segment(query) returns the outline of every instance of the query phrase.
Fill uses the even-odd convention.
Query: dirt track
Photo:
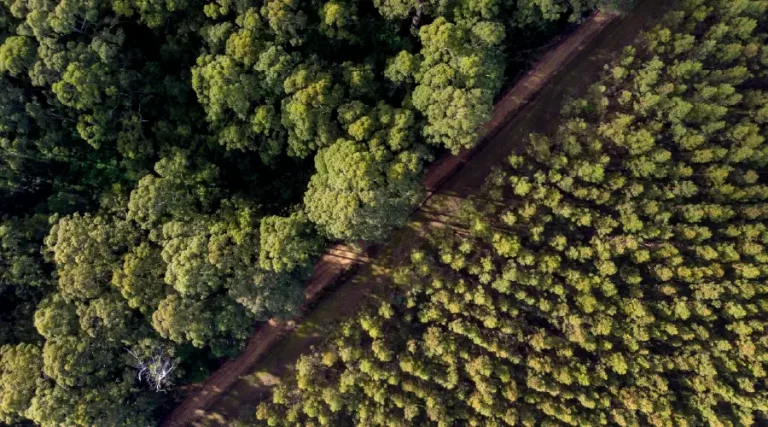
[[[241,414],[252,413],[255,404],[297,358],[321,340],[333,322],[354,312],[361,302],[380,283],[385,280],[390,268],[404,259],[417,242],[425,225],[453,210],[457,200],[466,197],[478,188],[492,165],[509,154],[530,131],[544,129],[556,118],[560,103],[565,96],[579,94],[612,53],[632,41],[644,22],[645,16],[661,0],[647,0],[627,18],[616,20],[614,15],[598,13],[583,24],[557,47],[544,56],[538,64],[509,90],[494,107],[494,117],[485,126],[486,135],[477,148],[438,160],[429,170],[424,180],[429,196],[405,227],[398,231],[372,262],[350,248],[342,245],[335,246],[315,265],[315,273],[308,283],[306,295],[308,299],[296,320],[287,322],[271,321],[259,328],[249,340],[245,351],[236,359],[225,364],[189,395],[164,422],[164,426],[207,425],[226,425]],[[308,312],[307,308],[348,269],[354,264],[361,264],[360,271],[329,295],[321,299],[315,308]],[[576,90],[564,90],[566,77],[569,84],[578,86]],[[542,90],[551,82],[558,88]],[[535,106],[527,106],[539,94]],[[519,137],[501,138],[507,135],[519,135]],[[601,38],[595,37],[602,32],[607,35]],[[579,55],[584,50],[592,55]],[[516,126],[518,120],[526,122]]]
[[[259,327],[249,339],[245,349],[237,358],[227,362],[210,376],[183,401],[164,422],[164,426],[181,426],[191,424],[199,415],[199,411],[204,411],[224,393],[287,333],[293,330],[295,326],[295,321],[279,321],[274,318]],[[313,275],[309,280],[305,292],[305,306],[300,308],[299,312],[305,312],[307,305],[312,303],[324,289],[335,282],[340,275],[350,268],[353,264],[367,261],[366,257],[361,255],[353,248],[343,245],[335,245],[327,251],[315,265]]]

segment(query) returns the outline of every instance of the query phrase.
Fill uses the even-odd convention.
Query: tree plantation
[[[384,240],[393,228],[401,225],[419,197],[423,167],[439,153],[472,146],[505,78],[519,70],[505,70],[506,57],[523,55],[571,23],[576,23],[601,4],[599,0],[441,0],[437,2],[393,0],[1,0],[0,5],[0,383],[0,423],[32,422],[44,426],[153,426],[168,408],[174,385],[200,381],[221,357],[236,355],[258,321],[291,315],[303,299],[303,283],[328,240]],[[734,53],[734,60],[744,61],[748,48],[754,64],[761,53],[759,44]],[[759,91],[748,98],[759,104]]]
[[[517,152],[491,173],[481,194],[464,203],[456,224],[433,226],[427,241],[395,275],[394,282],[355,317],[340,324],[324,344],[298,361],[294,371],[257,410],[258,423],[273,426],[511,426],[744,426],[768,424],[768,255],[768,189],[764,177],[768,160],[768,2],[762,0],[685,0],[611,64],[584,98],[567,102],[559,128],[550,135],[531,135]]]

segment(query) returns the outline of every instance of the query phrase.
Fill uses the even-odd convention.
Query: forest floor
[[[365,299],[389,280],[391,271],[403,262],[418,245],[426,229],[436,223],[449,222],[460,202],[479,190],[493,166],[520,147],[531,132],[548,133],[557,124],[562,103],[567,98],[581,96],[602,70],[603,66],[634,40],[645,24],[665,6],[666,0],[641,0],[632,12],[619,17],[609,13],[597,13],[541,58],[538,63],[499,99],[494,108],[494,117],[485,126],[486,136],[474,150],[463,150],[458,155],[444,157],[431,166],[424,180],[428,193],[422,206],[413,213],[405,226],[394,233],[392,237],[371,260],[360,250],[342,245],[333,246],[318,262],[306,290],[307,301],[295,319],[288,321],[271,320],[258,328],[239,357],[225,364],[198,387],[193,388],[185,399],[164,422],[165,427],[230,425],[232,421],[244,417],[253,419],[255,407],[285,371],[294,365],[299,356],[321,342],[336,323],[354,313]]]

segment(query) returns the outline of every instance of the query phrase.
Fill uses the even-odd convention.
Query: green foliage
[[[155,170],[159,176],[149,174],[141,178],[138,182],[136,188],[132,191],[127,205],[129,218],[139,224],[141,228],[158,233],[163,223],[171,219],[189,221],[195,218],[201,211],[205,212],[216,199],[215,195],[218,190],[215,186],[218,175],[218,168],[202,160],[200,165],[192,165],[189,152],[174,150],[171,154],[161,159],[155,166]],[[152,238],[159,238],[153,234]]]
[[[493,98],[501,86],[503,74],[503,65],[498,47],[504,39],[504,27],[499,23],[488,21],[480,21],[471,26],[451,23],[444,18],[439,18],[432,23],[421,28],[419,35],[423,46],[418,70],[415,74],[416,86],[413,93],[413,105],[426,116],[428,122],[423,131],[425,138],[431,143],[445,146],[456,154],[461,147],[471,147],[476,141],[480,132],[480,126],[491,117]]]
[[[149,315],[170,290],[157,284],[164,281],[166,266],[162,258],[160,249],[153,246],[147,242],[142,242],[123,257],[123,263],[122,267],[113,271],[112,283],[120,292],[131,308],[140,310],[142,314]]]
[[[140,427],[151,424],[153,405],[148,396],[135,396],[136,390],[133,386],[133,375],[127,375],[117,380],[108,382],[96,388],[75,389],[58,386],[46,385],[38,389],[37,395],[32,399],[32,404],[27,412],[27,416],[37,424],[46,427],[52,427],[62,425],[84,426],[103,425]]]
[[[76,312],[77,308],[75,304],[66,300],[60,293],[53,293],[40,302],[34,315],[34,324],[38,332],[47,339],[53,338],[59,336],[64,336],[75,335],[78,330],[78,325],[79,321]]]
[[[46,232],[47,222],[44,215],[37,215],[32,217],[12,219],[0,222],[0,263],[0,280],[6,285],[37,287],[45,286],[50,284],[50,280],[41,264],[39,246],[34,243],[39,241]]]
[[[36,55],[36,47],[32,38],[23,36],[11,36],[6,39],[0,47],[0,72],[7,73],[12,76],[18,76],[29,69],[33,62]]]
[[[15,346],[8,345],[0,347],[0,415],[5,423],[12,423],[23,419],[25,412],[29,407],[35,394],[37,383],[40,379],[41,365],[41,353],[40,348],[32,344],[19,344]]]
[[[72,216],[64,218],[54,224],[45,242],[54,262],[57,266],[59,288],[64,296],[71,298],[80,298],[85,299],[97,297],[108,286],[112,272],[119,263],[120,257],[125,251],[126,243],[133,238],[133,230],[125,221],[111,221],[107,218],[76,214]]]
[[[290,272],[308,264],[318,254],[322,243],[313,236],[311,225],[304,213],[296,212],[287,217],[271,216],[262,219],[260,227],[260,267],[277,273]]]
[[[285,79],[284,86],[287,96],[282,103],[282,123],[288,131],[289,154],[300,157],[304,157],[321,147],[329,145],[335,138],[338,132],[336,123],[332,119],[332,113],[342,100],[342,87],[333,83],[332,75],[317,66],[307,65],[300,65]]]
[[[300,358],[292,375],[273,390],[272,399],[260,404],[255,417],[265,425],[437,425],[548,425],[691,426],[762,425],[768,415],[768,392],[764,386],[768,361],[768,292],[766,288],[768,225],[764,207],[768,191],[760,177],[766,166],[765,86],[761,79],[768,64],[757,56],[757,47],[766,43],[768,3],[761,1],[688,0],[613,62],[584,98],[566,104],[561,125],[551,136],[533,135],[523,149],[491,172],[481,195],[468,200],[459,212],[463,227],[433,229],[423,247],[394,273],[395,284],[370,301],[359,314],[341,324],[320,348]]]
[[[104,380],[109,375],[108,371],[113,365],[109,363],[110,353],[106,343],[100,342],[82,337],[74,336],[65,336],[47,340],[43,350],[43,372],[58,384],[70,387],[96,384]]]
[[[214,353],[220,356],[228,351],[235,353],[238,348],[228,348],[226,340],[230,338],[241,341],[248,337],[250,330],[250,318],[244,308],[236,304],[228,298],[222,297],[216,300],[204,302],[199,300],[184,298],[176,294],[171,294],[161,302],[152,317],[153,325],[161,336],[179,343],[190,342],[196,346],[211,345]]]
[[[420,174],[436,150],[472,146],[501,81],[505,34],[560,21],[564,13],[581,14],[594,6],[571,4],[573,11],[541,4],[532,9],[550,10],[521,26],[513,20],[523,2],[391,2],[266,0],[261,2],[178,0],[56,0],[0,2],[0,422],[60,426],[152,426],[175,395],[156,392],[136,366],[160,354],[179,368],[171,375],[178,384],[195,380],[196,372],[183,370],[183,348],[209,360],[238,353],[257,321],[290,317],[304,299],[303,283],[327,238],[383,240],[391,229],[402,224],[418,198]],[[752,138],[755,130],[738,128],[733,136]],[[702,162],[722,155],[713,150],[700,155]],[[715,215],[707,208],[690,215]],[[764,103],[757,93],[750,102]],[[712,170],[712,180],[725,172]]]
[[[420,159],[416,153],[404,152],[393,158],[388,152],[381,150],[370,151],[362,144],[347,140],[340,140],[316,156],[316,168],[318,172],[312,177],[305,198],[308,217],[327,235],[341,239],[362,238],[368,240],[382,240],[393,227],[403,223],[419,193]]]

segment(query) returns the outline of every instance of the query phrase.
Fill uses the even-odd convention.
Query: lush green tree
[[[58,268],[58,286],[63,295],[69,298],[89,299],[98,296],[109,284],[113,270],[119,265],[120,257],[127,251],[127,244],[132,238],[134,231],[126,221],[113,221],[106,217],[76,214],[61,219],[52,227],[49,235],[45,240],[46,246]]]
[[[56,337],[47,340],[43,348],[43,370],[45,374],[59,384],[70,387],[97,384],[105,379],[115,367],[110,361],[112,354],[111,349],[108,344],[99,340],[78,336],[71,335],[69,336]]]
[[[118,293],[113,291],[104,294],[85,303],[79,304],[77,311],[81,330],[90,337],[99,340],[117,344],[130,341],[135,328],[133,314],[128,306],[128,302]]]
[[[33,344],[19,344],[14,346],[8,345],[0,347],[0,415],[5,423],[13,423],[25,418],[25,414],[31,403],[32,399],[35,395],[38,383],[42,377],[42,358],[40,348]]]
[[[167,294],[169,290],[164,284],[166,265],[162,259],[161,250],[146,242],[142,242],[123,257],[123,266],[113,272],[112,283],[119,291],[130,307],[139,310],[145,315],[151,314],[160,302]]]
[[[27,72],[33,63],[36,55],[36,46],[33,38],[24,36],[11,36],[6,39],[0,47],[0,72],[7,73],[13,76],[18,76],[25,72]]]
[[[322,242],[317,238],[307,217],[303,212],[295,212],[287,217],[273,216],[262,218],[260,225],[260,266],[264,269],[278,273],[285,272],[290,272],[307,265],[318,253]]]
[[[403,152],[394,157],[382,150],[369,151],[365,145],[347,140],[339,140],[332,146],[318,153],[316,157],[317,174],[312,177],[305,198],[308,217],[316,223],[319,229],[333,238],[348,239],[360,238],[368,240],[382,240],[392,228],[404,222],[419,194],[419,174],[421,167],[421,160],[415,152]]]
[[[136,396],[136,390],[133,386],[133,373],[115,381],[111,381],[96,388],[75,389],[49,384],[39,389],[26,415],[38,425],[49,427],[62,425],[83,426],[101,425],[124,426],[144,426],[151,422],[151,416],[154,406],[146,396]]]
[[[304,301],[304,282],[309,276],[310,270],[306,266],[298,269],[291,274],[283,273],[275,273],[268,271],[255,271],[252,276],[244,277],[240,280],[233,280],[228,290],[228,295],[252,313],[257,319],[266,320],[271,317],[288,318],[295,313],[296,308]]]
[[[48,339],[64,336],[76,335],[78,331],[79,321],[77,314],[77,306],[72,302],[68,301],[59,293],[53,293],[41,301],[34,315],[34,324],[39,334]]]
[[[157,175],[151,174],[142,177],[131,193],[128,203],[128,218],[136,222],[144,229],[158,233],[164,223],[171,219],[190,221],[202,212],[207,212],[216,199],[215,195],[219,190],[215,185],[218,175],[218,168],[204,160],[195,163],[188,151],[174,150],[170,154],[159,160],[155,165]],[[152,239],[159,238],[153,234]]]
[[[307,65],[301,64],[286,79],[284,85],[287,96],[283,101],[281,122],[288,130],[289,153],[296,156],[304,157],[322,147],[330,145],[338,135],[337,123],[332,119],[332,113],[340,104],[343,98],[343,87],[334,83],[332,74],[315,65]]]
[[[207,222],[200,221],[190,224],[175,221],[164,224],[163,233],[164,242],[162,255],[166,265],[165,282],[184,296],[189,295],[205,297],[217,291],[223,287],[226,279],[216,266],[209,261],[209,238],[208,231],[210,227]]]
[[[424,135],[429,142],[444,146],[456,153],[462,147],[470,147],[476,143],[481,125],[491,117],[493,97],[501,86],[503,74],[503,62],[497,46],[501,45],[505,34],[503,25],[490,21],[480,21],[470,27],[452,23],[444,18],[438,18],[433,22],[421,28],[419,34],[423,47],[420,53],[419,67],[415,72],[416,87],[413,92],[413,105],[426,116],[428,122],[423,131]],[[399,69],[403,67],[401,59],[392,65]]]
[[[243,35],[239,33],[231,36],[227,44],[228,49],[247,49],[241,54],[237,54],[237,59],[244,61],[245,65],[240,65],[230,56],[202,56],[193,70],[193,85],[201,103],[206,109],[208,120],[213,123],[215,128],[219,128],[219,141],[229,149],[250,150],[258,150],[265,161],[269,161],[283,151],[283,131],[273,104],[275,102],[274,85],[285,79],[284,75],[273,77],[273,81],[265,80],[263,75],[250,74],[245,71],[245,66],[261,68],[264,73],[285,73],[286,63],[293,61],[285,52],[277,53],[274,49],[260,54],[256,57],[241,57],[246,54],[257,55],[252,46],[234,47],[236,43],[252,40],[253,34],[246,28]],[[237,118],[236,123],[226,123],[225,118],[232,116]],[[257,17],[245,21],[260,22]],[[217,125],[220,121],[227,124]],[[271,83],[272,87],[264,87]]]
[[[189,342],[198,347],[209,345],[218,356],[228,353],[236,353],[244,339],[248,337],[251,327],[253,317],[245,308],[226,296],[217,298],[212,301],[205,301],[181,297],[174,293],[162,301],[152,316],[153,326],[161,336],[178,343]]]

